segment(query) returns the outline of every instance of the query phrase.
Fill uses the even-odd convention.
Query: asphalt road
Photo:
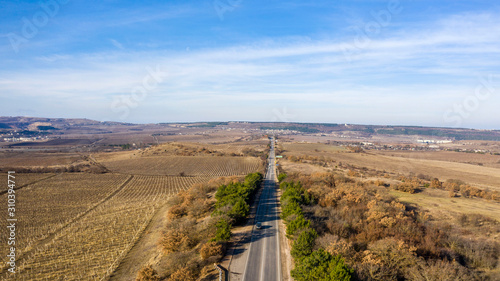
[[[261,229],[257,229],[254,224],[252,232],[251,241],[243,277],[243,281],[268,281],[281,280],[281,268],[279,242],[279,230],[278,199],[276,191],[277,186],[275,176],[276,170],[275,163],[274,140],[273,138],[269,155],[267,172],[264,181],[264,187],[258,203],[256,215],[255,223],[260,222],[262,225]]]

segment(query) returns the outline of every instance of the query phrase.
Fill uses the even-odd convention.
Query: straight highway
[[[243,275],[243,281],[276,281],[281,280],[281,264],[280,260],[279,227],[278,200],[276,189],[277,185],[276,180],[275,151],[274,147],[276,139],[272,138],[270,151],[268,161],[268,168],[265,176],[263,189],[259,200],[255,219],[255,223],[253,227],[248,252],[248,256]],[[260,229],[255,226],[259,221],[261,225]]]

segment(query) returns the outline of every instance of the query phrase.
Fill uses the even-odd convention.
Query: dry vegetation
[[[340,254],[355,271],[355,278],[361,280],[437,280],[444,276],[450,280],[497,280],[500,268],[498,264],[500,245],[491,234],[500,231],[499,223],[494,219],[483,216],[463,214],[455,220],[456,225],[441,221],[433,221],[429,214],[414,207],[406,205],[390,195],[385,187],[378,187],[372,183],[345,176],[341,174],[318,173],[310,175],[296,174],[289,175],[287,181],[300,181],[307,192],[313,196],[315,203],[303,206],[305,215],[319,235],[316,241],[316,248],[322,248],[334,255]],[[465,236],[467,231],[475,236]],[[440,268],[440,272],[436,275],[435,269]],[[479,219],[481,223],[474,223]]]
[[[169,211],[165,238],[160,243],[165,254],[158,263],[144,266],[137,280],[209,280],[214,272],[212,262],[218,260],[224,250],[223,244],[209,241],[216,231],[216,220],[210,215],[215,207],[215,189],[222,184],[242,180],[233,176],[214,181],[213,177],[243,175],[261,170],[266,146],[261,140],[214,144],[210,141],[242,140],[237,137],[209,137],[201,135],[193,139],[204,139],[204,143],[171,143],[152,147],[142,151],[129,151],[83,156],[75,154],[50,154],[36,153],[32,159],[27,159],[26,154],[0,155],[5,160],[0,168],[39,173],[16,173],[18,212],[20,227],[18,231],[19,280],[97,280],[109,276],[141,236],[157,210],[169,200],[173,207]],[[312,143],[278,144],[278,152],[286,157],[278,163],[289,173],[288,181],[299,180],[316,201],[311,205],[303,206],[305,215],[319,235],[315,248],[323,248],[334,254],[341,254],[360,280],[442,280],[443,275],[455,280],[498,280],[499,232],[500,156],[452,152],[365,152],[346,147]],[[5,252],[6,229],[1,229],[1,250]],[[7,182],[6,174],[2,173],[0,180]],[[0,277],[6,277],[5,267]],[[77,173],[88,170],[95,173]]]
[[[468,153],[440,152],[435,155],[431,152],[378,152],[374,154],[370,152],[336,149],[331,149],[328,144],[285,144],[281,145],[286,159],[279,160],[281,170],[289,173],[288,181],[300,181],[308,193],[313,195],[315,203],[303,206],[305,215],[319,235],[314,249],[322,248],[334,255],[340,254],[355,271],[354,279],[365,280],[498,280],[500,276],[499,254],[500,248],[500,205],[500,171],[495,164],[498,155],[477,155]],[[445,155],[453,155],[448,160]],[[476,161],[485,165],[476,165]]]

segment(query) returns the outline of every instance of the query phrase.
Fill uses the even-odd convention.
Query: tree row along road
[[[279,242],[279,230],[278,199],[276,189],[276,170],[275,163],[274,138],[272,138],[270,151],[268,161],[268,167],[264,181],[264,187],[259,200],[255,219],[255,223],[261,222],[260,230],[254,225],[248,250],[248,256],[243,276],[243,281],[268,281],[281,280],[281,268]]]

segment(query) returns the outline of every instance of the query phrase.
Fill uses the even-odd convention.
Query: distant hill
[[[136,124],[116,122],[104,122],[86,119],[45,118],[29,117],[0,117],[0,132],[6,133],[14,131],[22,131],[29,135],[38,134],[50,134],[61,135],[68,131],[79,131],[91,134],[110,134],[117,130],[140,131],[144,128],[152,127],[157,128],[172,126],[181,128],[204,129],[220,129],[235,128],[261,130],[262,132],[302,134],[339,134],[348,132],[355,133],[358,137],[369,138],[373,136],[418,136],[424,139],[430,139],[434,138],[456,140],[477,140],[500,141],[500,130],[482,130],[458,128],[448,128],[413,126],[390,126],[346,124],[308,123],[260,122],[204,122],[180,123]]]

